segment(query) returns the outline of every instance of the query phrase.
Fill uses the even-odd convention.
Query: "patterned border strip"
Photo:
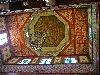
[[[38,72],[39,73],[93,73],[95,69],[92,67],[95,67],[91,64],[57,64],[55,65],[3,65],[1,70],[3,71],[1,72],[31,72],[36,73],[37,70]]]

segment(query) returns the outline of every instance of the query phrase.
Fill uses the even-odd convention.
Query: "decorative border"
[[[55,65],[3,65],[1,70],[3,71],[1,72],[31,72],[36,73],[37,70],[39,73],[93,73],[95,70],[94,66],[91,64],[57,64]]]

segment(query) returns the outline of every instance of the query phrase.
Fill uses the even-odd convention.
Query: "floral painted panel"
[[[7,29],[6,28],[5,17],[0,17],[0,31],[3,30]]]
[[[9,58],[11,57],[11,50],[9,46],[7,46],[1,49],[3,61],[5,61]]]

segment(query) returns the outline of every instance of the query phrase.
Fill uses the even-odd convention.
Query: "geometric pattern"
[[[99,18],[98,14],[99,16],[98,8],[99,10],[98,4],[94,3],[96,4],[92,4],[92,20],[91,18],[92,22],[91,20],[92,24],[92,26],[93,30],[92,28],[93,33],[92,31],[93,35],[93,39],[92,44],[93,48],[92,46],[93,52],[93,57],[92,58],[94,66],[95,64],[97,74],[99,74],[99,39],[98,35],[99,33],[98,29],[99,23]]]
[[[93,45],[89,44],[89,56],[92,61],[93,57],[93,52],[92,54],[93,50],[92,52],[92,46]]]
[[[71,57],[71,58],[68,57],[64,59],[64,63],[77,63],[77,59],[75,57]]]
[[[87,63],[91,63],[90,59],[88,58],[90,57],[83,55],[85,56],[80,55],[82,56],[78,55],[80,56],[66,56],[68,57],[64,56],[57,56],[53,57],[55,56],[49,57],[23,57],[25,58],[21,57],[13,57],[8,59],[5,63],[6,64],[39,64],[37,65],[42,64],[64,64],[77,63],[82,64]]]
[[[6,28],[5,17],[0,17],[0,31],[7,29]]]
[[[18,20],[18,24],[21,29],[23,27],[25,23],[28,18],[27,17],[31,14],[29,13],[22,13],[24,14],[20,14],[17,16]]]
[[[17,64],[27,64],[32,60],[30,59],[24,59],[20,60]]]
[[[93,40],[92,44],[93,48],[92,46],[93,50],[93,59],[92,57],[94,65],[96,66],[96,71],[98,75],[99,73],[99,66],[100,68],[99,63],[99,38],[98,34],[99,36],[99,31],[100,27],[99,29],[100,20],[98,14],[99,16],[99,12],[98,9],[99,11],[98,3],[94,3],[93,5],[92,3],[92,16],[91,23],[92,21],[92,26],[93,30],[92,28],[93,33],[92,31],[93,35]]]
[[[40,58],[36,57],[34,58],[33,58],[30,64],[37,64],[39,60],[39,59]]]
[[[25,33],[29,32],[28,33],[29,37],[26,37],[26,43],[30,43],[29,47],[31,48],[30,46],[31,44],[35,45],[33,44],[38,43],[36,45],[37,48],[38,44],[39,46],[42,39],[41,34],[44,33],[46,34],[46,36],[45,40],[42,45],[44,46],[41,48],[41,51],[33,49],[32,50],[36,52],[38,55],[39,56],[45,56],[43,55],[48,56],[55,56],[59,53],[61,49],[64,45],[68,39],[68,28],[69,28],[66,21],[61,18],[55,11],[51,11],[47,12],[49,11],[42,12],[42,13],[38,11],[38,12],[33,13],[32,20],[27,23],[24,30],[25,30]],[[41,33],[39,36],[39,32]],[[35,14],[36,13],[38,14]],[[35,40],[35,43],[34,42]]]
[[[10,16],[7,18],[8,22],[8,26],[11,38],[10,36],[10,38],[12,46],[12,50],[13,56],[43,56],[45,55],[49,56],[49,54],[52,54],[53,56],[68,55],[85,54],[89,55],[88,40],[88,35],[87,28],[88,25],[87,20],[88,22],[87,15],[87,10],[86,8],[82,9],[80,8],[76,8],[78,9],[68,9],[52,11],[46,11],[41,13],[40,11],[34,12],[33,11],[33,15],[31,18],[32,13],[23,13],[16,15]],[[33,50],[32,48],[28,46],[27,42],[24,41],[27,40],[27,39],[25,35],[26,31],[23,31],[27,29],[27,28],[24,27],[29,26],[28,31],[30,35],[32,34],[32,37],[34,37],[34,35],[32,33],[37,31],[40,32],[38,31],[42,32],[45,31],[47,35],[45,41],[41,50],[42,50],[42,52],[37,50],[38,51]],[[61,24],[64,27],[60,27]],[[44,53],[41,55],[41,54],[43,51]],[[33,17],[37,16],[36,17],[36,18]],[[30,24],[27,23],[31,22],[30,23]],[[31,39],[34,40],[33,38]],[[70,11],[70,15],[69,13]],[[60,22],[60,26],[59,24]],[[35,27],[35,31],[34,29]],[[38,40],[40,40],[39,38]],[[32,42],[31,40],[30,42]],[[53,22],[54,21],[56,22]],[[58,47],[55,47],[56,46]]]
[[[17,21],[16,15],[12,16],[7,17],[7,26],[9,30],[10,35],[10,39],[12,48],[12,53],[13,57],[14,55],[18,56],[22,54],[21,53],[20,50],[21,50],[20,46],[20,42],[18,42],[19,40],[20,35],[20,31],[18,27],[20,26],[17,26],[17,22],[16,19]]]
[[[8,46],[5,47],[1,49],[2,54],[3,62],[6,61],[7,61],[7,58],[8,60],[11,56],[10,47]]]
[[[17,58],[13,58],[6,63],[8,64],[14,64],[21,58],[19,57],[15,57]]]
[[[74,44],[73,42],[70,46],[69,44],[69,48],[68,46],[67,48],[63,53],[63,54],[68,55],[74,54]]]
[[[69,29],[69,41],[70,39],[69,44],[67,44],[63,50],[58,54],[61,55],[66,55],[81,54],[89,54],[88,43],[88,32],[87,31],[88,27],[86,26],[88,26],[87,19],[87,9],[83,9],[79,8],[77,9],[73,9],[71,10],[67,9],[69,10],[64,9],[66,10],[61,10],[55,11],[65,20],[66,20],[67,23],[68,21]],[[66,12],[69,12],[70,10],[70,14]]]
[[[75,21],[76,19],[75,26],[75,36],[76,34],[75,38],[76,42],[75,41],[76,47],[76,54],[88,54],[88,34],[87,29],[88,29],[87,25],[88,27],[87,18],[87,9],[76,9],[75,12]]]
[[[54,64],[57,63],[55,64],[60,63],[62,62],[62,57],[55,57],[53,64],[54,62]]]
[[[58,13],[62,14],[63,18],[72,23],[73,23],[72,14],[72,9],[68,9],[66,10],[59,10]]]
[[[89,39],[89,44],[88,42],[89,50],[89,54],[91,61],[93,59],[92,56],[93,56],[92,51],[93,53],[92,48],[92,39],[93,41],[92,36],[93,32],[92,31],[92,17],[91,19],[92,15],[92,12],[91,14],[92,10],[93,9],[89,8],[87,9],[88,17],[88,29],[89,35],[88,33]]]
[[[79,56],[79,62],[82,63],[90,63],[88,57],[86,56]]]
[[[7,26],[9,30],[10,36],[10,37],[12,48],[12,55],[15,56],[22,56],[35,55],[34,51],[32,54],[32,51],[28,49],[27,48],[26,43],[25,45],[24,39],[25,41],[23,34],[24,36],[23,27],[24,27],[26,23],[29,19],[31,15],[31,13],[26,13],[28,14],[23,13],[25,14],[22,13],[20,14],[7,17],[7,23],[8,21]],[[26,49],[27,49],[27,52],[26,53]],[[24,51],[22,50],[25,49]],[[28,53],[29,54],[25,54],[27,53]]]
[[[22,47],[22,53],[23,51],[22,56],[36,56],[36,54],[32,51],[30,50],[29,52],[29,49],[27,47],[23,46]]]
[[[75,12],[75,19],[76,17],[75,21],[76,19],[75,28],[75,33],[76,37],[75,35],[76,41],[76,45],[75,43],[76,47],[76,51],[75,49],[77,55],[78,54],[88,54],[88,43],[86,42],[88,42],[87,38],[88,40],[87,35],[88,37],[87,33],[88,34],[86,30],[87,30],[87,19],[86,15],[87,17],[86,13],[87,15],[86,11],[85,13],[86,9],[82,10],[83,9],[76,9]],[[81,15],[79,14],[81,13]],[[82,11],[83,12],[81,12],[81,11]],[[80,27],[80,25],[81,25],[81,26]]]
[[[51,64],[52,58],[42,58],[41,60],[40,58],[39,64]]]
[[[16,72],[21,72],[19,71],[25,72],[29,72],[38,73],[36,72],[41,73],[46,73],[44,74],[51,73],[65,73],[70,74],[71,73],[75,73],[75,75],[79,75],[80,74],[81,75],[87,75],[87,74],[85,73],[91,73],[89,74],[88,75],[91,75],[98,75],[93,73],[96,72],[95,66],[92,64],[62,64],[64,65],[60,64],[55,64],[57,65],[40,65],[42,66],[38,65],[19,65],[21,66],[15,65],[3,65],[1,71],[4,72],[13,72],[11,71]],[[72,26],[72,25],[69,21],[70,28],[71,28],[69,31],[70,35],[72,33],[71,29],[75,30],[74,28],[76,27]],[[71,43],[72,40],[75,39],[75,36],[73,36],[74,37],[69,39],[69,43]],[[77,42],[76,43],[77,44],[78,44],[79,47],[79,44],[83,42],[84,41],[81,41],[77,39],[79,41]],[[83,52],[80,52],[83,50],[80,51],[74,52],[78,54]],[[76,48],[75,43],[75,41],[74,44],[75,50]],[[86,43],[82,44],[81,44],[81,48],[84,44]],[[87,50],[84,52],[89,52]],[[96,54],[93,55],[96,57]],[[86,60],[84,59],[80,61]],[[75,33],[74,30],[73,33]],[[94,51],[96,51],[95,48]],[[79,37],[78,34],[77,36]],[[71,37],[72,37],[72,36],[68,36]],[[74,20],[73,22],[75,22]],[[84,56],[83,58],[85,58]],[[80,73],[78,74],[76,73]],[[82,40],[82,37],[81,38]]]
[[[70,73],[75,74],[73,73],[77,74],[78,72],[79,75],[83,74],[84,75],[89,75],[89,74],[85,74],[87,73],[91,73],[90,74],[91,75],[97,75],[95,74],[94,73],[94,69],[92,65],[93,64],[76,64],[78,65],[72,64],[63,64],[49,65],[45,64],[47,65],[6,65],[2,66],[2,67],[1,71],[4,72],[12,72],[10,71],[16,72],[20,72],[20,71],[25,73],[28,72],[35,73],[36,74],[37,73],[41,75],[41,74],[45,74],[43,75],[50,73],[56,74],[59,73],[62,75],[62,73],[67,74],[65,73],[69,74],[67,73],[72,74]]]
[[[46,37],[45,42],[43,45],[43,47],[54,47],[58,46],[61,41],[61,39],[62,41],[65,36],[65,27],[64,23],[59,20],[56,16],[52,15],[49,16],[40,16],[40,17],[34,26],[34,32],[42,32],[46,33]],[[56,31],[57,32],[59,33],[57,35]],[[41,23],[42,21],[42,25]],[[54,31],[55,33],[53,33]]]

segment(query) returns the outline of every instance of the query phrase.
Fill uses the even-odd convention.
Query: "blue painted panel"
[[[64,63],[77,63],[77,61],[75,57],[69,58],[71,57],[67,57],[66,59],[65,57]]]
[[[51,64],[52,58],[44,58],[42,59],[41,59],[39,64]]]
[[[19,64],[27,64],[32,60],[30,59],[23,59],[19,62],[17,63]]]

